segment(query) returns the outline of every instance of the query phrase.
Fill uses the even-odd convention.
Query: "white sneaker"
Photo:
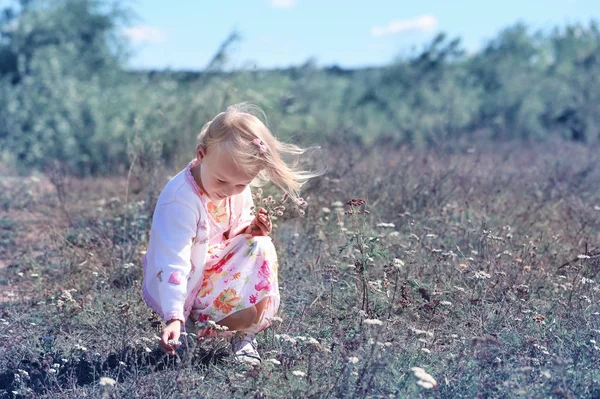
[[[234,336],[231,341],[234,358],[238,361],[250,365],[261,365],[261,359],[257,349],[257,342],[253,333],[237,332]]]

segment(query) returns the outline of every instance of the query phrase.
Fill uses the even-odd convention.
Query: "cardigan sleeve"
[[[165,322],[174,319],[185,321],[184,312],[184,306],[187,290],[187,278],[191,270],[191,255],[192,241],[196,233],[199,217],[198,213],[188,206],[180,202],[175,201],[157,206],[153,218],[151,241],[153,248],[154,263],[158,272],[156,276],[159,280],[158,290],[160,304]]]

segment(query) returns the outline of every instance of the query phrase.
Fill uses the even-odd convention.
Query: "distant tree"
[[[548,40],[548,51],[549,64],[545,76],[543,95],[546,100],[546,111],[544,115],[544,122],[546,127],[551,130],[559,130],[567,137],[576,141],[586,142],[600,139],[600,30],[597,23],[591,22],[587,28],[579,24],[567,26],[563,29],[554,29]]]
[[[124,20],[126,13],[117,4],[99,0],[22,0],[17,4],[5,8],[0,19],[0,76],[11,75],[14,81],[18,82],[25,75],[32,74],[32,63],[36,62],[36,58],[52,56],[52,61],[71,64],[70,72],[84,76],[119,66],[124,54],[116,29],[120,22]]]

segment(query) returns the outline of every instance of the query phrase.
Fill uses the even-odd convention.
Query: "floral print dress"
[[[264,300],[265,304],[264,311],[258,323],[253,325],[249,331],[257,332],[269,326],[271,318],[276,315],[280,300],[277,277],[278,266],[276,253],[270,238],[243,234],[230,238],[226,238],[231,225],[230,200],[225,200],[219,205],[214,204],[203,191],[199,190],[205,204],[211,225],[206,264],[203,270],[202,284],[197,294],[189,317],[192,322],[212,320],[217,322],[234,313],[255,305]]]

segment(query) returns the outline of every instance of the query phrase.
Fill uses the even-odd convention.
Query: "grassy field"
[[[128,176],[80,180],[65,176],[57,167],[44,176],[16,177],[9,166],[0,169],[0,398],[404,398],[600,398],[600,309],[598,305],[600,262],[600,155],[596,149],[560,142],[534,146],[501,144],[451,153],[388,148],[332,147],[311,154],[316,163],[326,159],[327,173],[309,183],[303,195],[309,203],[305,217],[285,216],[278,221],[273,237],[280,259],[281,321],[258,337],[264,365],[248,371],[228,358],[226,341],[191,343],[190,351],[169,359],[156,350],[161,324],[140,299],[141,257],[146,245],[154,201],[165,182],[179,169],[167,170],[159,164],[135,164]],[[411,369],[421,366],[437,383],[430,389]],[[365,205],[349,206],[350,199],[365,199]],[[115,385],[100,383],[101,376],[113,378]]]

